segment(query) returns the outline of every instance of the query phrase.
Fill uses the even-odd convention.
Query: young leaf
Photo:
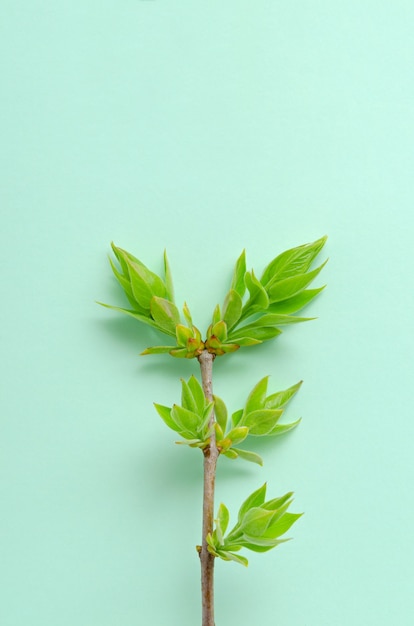
[[[186,302],[184,302],[183,309],[184,316],[189,327],[190,328],[192,328],[193,325],[192,318],[189,308]]]
[[[174,292],[172,278],[171,271],[169,263],[167,256],[166,250],[164,250],[164,260],[165,282],[165,296],[169,301],[174,302]]]
[[[235,268],[233,274],[231,285],[231,289],[236,291],[242,299],[246,288],[244,279],[246,271],[245,249],[240,256],[236,262]]]
[[[224,320],[220,320],[220,321],[214,324],[211,331],[213,336],[215,336],[219,341],[220,342],[225,342],[227,338],[227,325]]]
[[[244,516],[240,525],[243,534],[253,537],[261,537],[267,529],[273,514],[273,512],[265,510],[260,507],[252,507]]]
[[[251,494],[242,504],[239,511],[238,516],[238,522],[239,524],[247,512],[252,508],[261,506],[265,502],[266,490],[267,485],[265,484]]]
[[[266,268],[261,278],[262,284],[267,287],[276,280],[278,281],[307,272],[312,262],[325,244],[327,238],[326,236],[314,242],[290,249],[277,256]]]
[[[270,304],[267,310],[269,313],[282,314],[289,314],[294,313],[302,309],[316,297],[326,286],[313,289],[305,290],[288,299]]]
[[[176,327],[180,322],[180,317],[178,309],[173,303],[161,297],[153,296],[150,302],[150,308],[152,317],[158,324],[164,328],[164,332],[173,336],[176,337]]]
[[[232,459],[236,459],[238,457],[238,453],[233,449],[229,448],[231,449],[226,450],[221,453],[222,454],[227,457]]]
[[[296,384],[285,390],[277,392],[267,397],[265,403],[265,408],[270,409],[277,409],[285,406],[290,399],[295,395],[301,386],[303,381],[301,381]]]
[[[267,435],[273,432],[278,421],[283,412],[282,410],[260,409],[247,414],[241,421],[241,424],[248,427],[250,435],[259,436]]]
[[[156,346],[152,347],[149,347],[139,354],[143,355],[158,354],[166,353],[169,353],[176,347],[174,346]]]
[[[267,509],[265,510],[270,510],[275,511],[282,508],[287,502],[289,506],[292,501],[293,492],[288,492],[282,496],[273,499],[266,502],[261,505],[261,507]]]
[[[242,299],[237,291],[232,288],[227,295],[224,302],[223,309],[223,313],[222,313],[224,322],[226,322],[228,330],[229,330],[237,323],[241,316],[242,310]]]
[[[123,289],[131,305],[139,312],[143,313],[145,311],[138,303],[135,299],[133,295],[131,285],[127,274],[127,278],[122,274],[118,270],[111,258],[109,260],[113,273]]]
[[[263,466],[263,461],[261,457],[257,454],[253,452],[240,449],[236,448],[232,448],[233,451],[237,453],[239,457],[247,461],[256,463],[257,464],[261,466]]]
[[[261,327],[251,323],[251,325],[239,328],[232,332],[229,339],[240,345],[242,345],[243,338],[248,338],[249,342],[243,345],[254,345],[254,343],[262,343],[262,342],[273,338],[281,334],[282,330],[272,327]]]
[[[205,405],[205,398],[204,393],[202,387],[199,382],[193,374],[188,381],[188,385],[193,395],[193,397],[196,403],[197,408],[196,412],[200,415],[202,415],[204,411]]]
[[[313,281],[323,268],[327,261],[326,261],[313,271],[288,278],[272,283],[268,290],[270,303],[279,302],[290,298],[298,293],[308,286]]]
[[[220,306],[217,304],[214,310],[213,314],[212,325],[213,325],[219,322],[222,318],[220,310]]]
[[[214,403],[215,417],[218,424],[223,432],[223,434],[226,430],[227,422],[227,408],[223,400],[214,394]]]
[[[259,381],[254,387],[250,393],[248,397],[245,405],[243,414],[246,415],[251,412],[264,407],[265,402],[269,376],[266,376]]]
[[[192,434],[192,436],[196,438],[198,434],[198,430],[200,426],[200,417],[194,413],[178,405],[174,404],[171,412],[171,416],[176,423],[185,431]]]
[[[258,345],[259,344],[263,342],[259,339],[255,339],[251,337],[243,337],[245,336],[240,337],[236,336],[238,337],[234,340],[239,347],[246,346]]]
[[[229,521],[229,516],[230,518],[229,512],[226,506],[222,502],[219,507],[216,522],[217,528],[220,528],[221,536],[223,537],[227,529]],[[223,543],[222,539],[219,543]]]
[[[235,427],[238,425],[243,415],[243,409],[240,409],[232,414],[232,420],[231,418],[232,424],[232,426]]]
[[[245,277],[246,286],[250,293],[250,297],[243,310],[244,311],[242,317],[247,317],[259,310],[265,310],[269,305],[269,299],[266,291],[255,275],[253,270],[250,272],[246,272]]]
[[[270,524],[268,528],[261,534],[264,539],[273,539],[277,538],[285,533],[293,524],[296,521],[303,515],[301,514],[285,513],[282,517],[277,520],[274,524]]]
[[[235,444],[236,445],[244,441],[249,433],[249,429],[244,426],[240,426],[242,427],[237,427],[233,429],[226,435],[226,439],[228,439],[231,441],[231,445]]]
[[[300,418],[294,422],[287,424],[276,424],[270,432],[266,433],[270,436],[276,436],[284,434],[289,431],[294,429],[300,422],[302,418]]]
[[[169,428],[179,433],[180,428],[174,420],[171,415],[171,408],[161,405],[154,403],[154,406],[160,416]]]
[[[181,395],[181,405],[186,409],[198,415],[198,407],[192,392],[188,384],[185,380],[181,379],[182,390]]]
[[[254,321],[250,326],[260,327],[263,326],[263,327],[276,326],[293,324],[312,320],[316,318],[309,318],[278,314],[266,314]]]
[[[123,313],[132,317],[145,324],[149,325],[154,328],[168,335],[163,327],[151,318],[147,316],[141,314],[134,311],[115,306],[106,304],[101,302],[96,302],[100,305],[106,308],[114,310]]]
[[[206,429],[208,429],[212,413],[214,409],[214,402],[211,402],[207,404],[206,405],[203,413],[202,420],[199,427],[199,432],[204,434]]]
[[[222,550],[218,550],[218,556],[224,560],[231,560],[236,562],[246,567],[248,566],[248,560],[246,557],[235,554],[234,553]]]
[[[175,332],[176,336],[177,344],[182,347],[187,347],[187,341],[193,337],[193,333],[192,329],[185,326],[181,324],[177,324],[175,328]]]

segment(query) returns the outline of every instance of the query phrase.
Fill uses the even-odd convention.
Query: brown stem
[[[208,534],[213,532],[214,508],[214,499],[215,479],[217,459],[219,454],[217,450],[215,432],[213,428],[209,446],[203,450],[204,456],[204,478],[202,546],[199,552],[201,565],[202,609],[202,626],[214,626],[214,556],[208,552],[206,538]],[[203,390],[206,398],[210,402],[213,400],[212,389],[212,370],[214,355],[205,350],[198,357],[200,365]],[[213,411],[210,421],[210,426],[214,426],[215,418]]]

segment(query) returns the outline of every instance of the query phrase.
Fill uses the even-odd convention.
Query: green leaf
[[[175,357],[176,358],[188,358],[188,353],[189,355],[187,348],[174,348],[174,349],[170,351],[171,356]]]
[[[174,420],[171,415],[171,408],[161,405],[154,403],[154,406],[160,416],[168,427],[177,432],[179,432],[180,428]]]
[[[157,275],[152,272],[144,265],[133,261],[125,255],[124,256],[128,269],[129,276],[134,297],[142,307],[148,310],[150,307],[150,301],[153,295],[154,296],[164,297],[166,292],[165,286],[162,280]]]
[[[224,560],[231,560],[236,562],[246,567],[248,566],[248,560],[246,557],[222,550],[218,550],[218,556]]]
[[[251,343],[244,343],[244,345],[253,345],[252,340],[256,343],[262,343],[262,342],[273,338],[281,334],[282,331],[280,329],[272,327],[258,327],[254,324],[248,326],[242,327],[231,332],[230,340],[239,344],[240,346],[244,338],[248,337]]]
[[[231,289],[235,291],[239,294],[240,298],[242,298],[245,292],[246,287],[244,277],[245,277],[246,269],[245,251],[244,249],[240,256],[236,262],[235,268],[233,274],[231,285]]]
[[[171,302],[161,297],[153,296],[150,302],[150,308],[152,317],[159,325],[163,327],[165,333],[176,337],[176,327],[180,322],[180,316],[177,307]]]
[[[266,314],[256,320],[251,324],[249,326],[259,327],[263,326],[264,327],[286,325],[304,322],[312,320],[316,318],[309,318],[278,314]]]
[[[296,521],[303,515],[300,514],[285,513],[282,517],[278,519],[275,523],[270,525],[262,534],[261,532],[263,538],[275,539],[287,532],[293,524]]]
[[[316,297],[325,287],[325,286],[314,289],[305,290],[288,299],[270,304],[267,310],[269,313],[282,314],[289,314],[294,313],[302,309]]]
[[[278,436],[286,433],[292,430],[301,422],[301,418],[300,418],[294,422],[287,424],[278,424],[268,433],[266,433],[270,436]]]
[[[271,549],[278,546],[281,543],[288,541],[288,539],[281,540],[261,537],[253,537],[248,535],[244,535],[245,542],[240,540],[240,542],[243,547],[247,547],[248,544],[251,551],[253,548],[249,546],[254,545],[258,548],[264,548]]]
[[[128,261],[131,261],[137,264],[145,267],[143,263],[133,255],[125,250],[114,245],[112,241],[111,246],[117,259],[121,266],[125,276],[129,276],[129,272]]]
[[[181,324],[177,324],[175,328],[176,339],[178,345],[183,347],[187,347],[187,343],[189,339],[193,337],[193,333],[192,329],[185,326]]]
[[[323,268],[327,261],[324,262],[324,263],[314,270],[305,274],[302,274],[279,281],[274,282],[268,289],[269,299],[271,303],[283,301],[295,295],[304,289],[313,281]]]
[[[253,452],[240,449],[236,448],[232,448],[238,455],[241,458],[247,461],[256,463],[257,464],[261,466],[263,466],[263,461],[261,457],[257,454]]]
[[[244,416],[251,412],[264,407],[265,402],[269,376],[265,376],[256,384],[250,393],[246,401],[244,409]]]
[[[223,543],[223,537],[227,529],[230,517],[229,512],[226,506],[222,502],[219,507],[216,522],[218,533],[218,537],[221,544]],[[221,533],[221,539],[219,538]]]
[[[222,454],[227,457],[231,459],[235,459],[238,458],[238,453],[233,450],[235,449],[231,449],[226,450],[221,453]]]
[[[220,306],[217,304],[213,312],[212,325],[213,325],[219,322],[222,318],[220,310]]]
[[[197,413],[202,416],[206,403],[204,393],[202,387],[196,377],[193,374],[188,381],[188,385],[192,393],[197,406]]]
[[[206,429],[210,429],[210,421],[214,408],[214,402],[211,402],[207,404],[204,410],[202,420],[199,428],[199,432],[204,434],[203,435],[203,436],[207,436],[206,432],[205,434]]]
[[[167,334],[164,328],[151,318],[143,315],[134,311],[115,306],[106,304],[101,302],[96,302],[100,305],[106,308],[114,310],[123,313],[132,317],[145,324],[149,325],[154,328],[166,334]]]
[[[259,507],[265,502],[266,490],[267,486],[265,482],[260,488],[256,490],[251,494],[248,497],[242,504],[239,510],[238,517],[238,522],[239,524],[247,512],[251,509],[255,507]]]
[[[183,379],[181,379],[182,390],[181,395],[181,405],[186,409],[196,414],[199,414],[198,409],[197,403],[190,388],[188,383]]]
[[[251,337],[236,337],[238,338],[234,340],[236,342],[238,346],[242,347],[243,346],[249,346],[261,344],[262,342],[261,340],[255,339]]]
[[[241,316],[242,310],[242,298],[236,290],[232,289],[228,292],[223,305],[223,313],[222,313],[224,322],[226,322],[228,330],[229,330],[237,323]]]
[[[206,541],[209,547],[209,551],[216,556],[218,556],[217,551],[217,546],[215,541],[211,533],[208,533],[206,537]]]
[[[275,547],[280,543],[282,543],[288,540],[274,540],[272,541],[272,545],[264,546],[258,546],[253,543],[249,543],[249,542],[244,540],[240,543],[242,543],[242,547],[246,548],[254,552],[261,553],[267,552],[268,551]]]
[[[115,255],[115,256],[121,267],[121,269],[125,277],[129,277],[129,274],[127,265],[120,251],[121,250],[117,248],[113,242],[111,242],[111,247]],[[111,261],[111,266],[113,265]]]
[[[255,275],[253,270],[250,272],[246,272],[245,277],[245,282],[250,294],[250,297],[243,309],[243,313],[242,317],[246,317],[259,310],[265,310],[269,305],[269,299],[266,291]]]
[[[259,409],[245,415],[241,421],[241,424],[249,428],[249,435],[262,436],[270,434],[274,429],[276,424],[283,412],[282,410]]]
[[[226,430],[228,414],[226,405],[222,399],[215,395],[213,396],[214,402],[215,417],[218,424],[223,432],[223,434]]]
[[[285,406],[290,399],[295,395],[300,388],[303,381],[299,381],[298,383],[292,386],[285,390],[277,392],[267,397],[265,403],[265,408],[270,409],[277,409]]]
[[[244,441],[249,433],[249,428],[248,428],[244,426],[240,426],[242,427],[237,427],[233,429],[226,435],[226,439],[230,439],[232,443],[236,445]]]
[[[166,353],[170,353],[171,350],[175,348],[175,346],[156,346],[152,347],[149,347],[139,354],[144,355],[159,354]]]
[[[247,511],[242,520],[240,526],[244,534],[250,537],[262,537],[267,528],[274,513],[259,507],[254,507]]]
[[[191,433],[193,437],[197,438],[198,432],[200,425],[200,417],[191,411],[184,408],[178,405],[174,404],[172,408],[171,415],[173,419],[182,429],[188,433]]]
[[[227,338],[227,327],[226,323],[222,320],[220,320],[220,321],[214,324],[212,328],[212,335],[213,335],[221,342],[225,342]]]
[[[278,281],[307,272],[312,262],[325,244],[327,237],[325,236],[312,243],[306,244],[288,250],[280,254],[268,264],[261,278],[261,283],[267,287],[276,280]]]
[[[286,504],[290,505],[292,501],[293,492],[288,492],[282,496],[275,498],[264,503],[261,506],[267,510],[275,511],[281,508]]]
[[[184,302],[183,309],[184,316],[189,327],[190,328],[192,328],[193,325],[192,318],[189,308],[186,302]]]
[[[240,409],[232,414],[232,423],[233,427],[236,427],[239,423],[243,415],[243,409]]]
[[[172,279],[171,270],[167,256],[166,250],[164,250],[164,260],[165,282],[165,296],[169,301],[174,302],[174,294],[173,283]]]
[[[129,281],[129,277],[126,278],[123,274],[119,272],[117,268],[110,257],[109,260],[113,273],[123,289],[131,305],[137,310],[141,313],[145,311],[138,303],[133,296],[132,289]]]

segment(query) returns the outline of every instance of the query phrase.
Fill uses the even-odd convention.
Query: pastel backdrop
[[[290,533],[294,540],[265,555],[251,555],[249,568],[218,562],[216,583],[217,625],[268,623],[284,626],[377,626],[409,623],[413,612],[413,460],[412,378],[413,100],[414,8],[411,2],[245,1],[98,1],[3,0],[0,8],[2,73],[1,260],[2,271],[1,448],[1,588],[0,623],[4,626],[75,626],[192,625],[200,623],[198,559],[194,547],[201,539],[201,454],[178,446],[153,409],[153,401],[168,404],[179,398],[179,378],[197,371],[195,363],[164,357],[138,357],[139,352],[159,339],[154,332],[95,305],[95,300],[124,303],[107,261],[111,239],[159,272],[164,248],[168,250],[179,304],[187,299],[197,324],[205,326],[214,307],[226,292],[235,259],[245,247],[249,266],[259,270],[280,251],[329,234],[324,254],[331,259],[317,282],[329,286],[306,311],[318,320],[286,330],[276,341],[216,361],[215,390],[235,411],[258,379],[270,373],[272,390],[305,380],[288,416],[304,418],[298,430],[263,449],[264,468],[222,459],[218,474],[217,503],[224,500],[234,514],[242,499],[266,481],[272,495],[295,490],[295,510],[306,512]]]

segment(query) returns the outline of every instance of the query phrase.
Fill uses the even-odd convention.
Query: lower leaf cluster
[[[227,529],[230,517],[227,507],[221,503],[215,521],[215,530],[207,536],[208,551],[213,555],[227,561],[231,560],[247,566],[248,562],[247,558],[238,554],[241,549],[245,548],[255,552],[265,552],[289,540],[281,538],[301,515],[287,512],[292,500],[292,492],[265,502],[266,492],[266,483],[244,501],[239,510],[237,523],[227,535],[225,534]]]

